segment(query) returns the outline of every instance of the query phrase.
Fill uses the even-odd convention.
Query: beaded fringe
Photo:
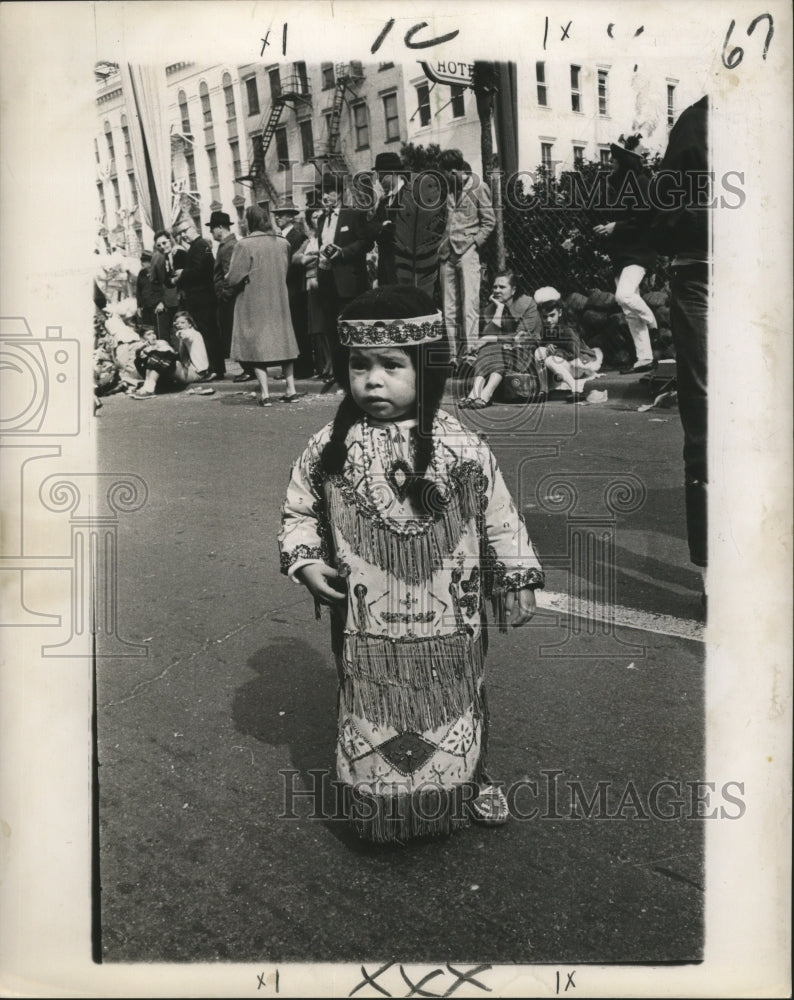
[[[350,786],[344,786],[345,813],[360,837],[371,841],[383,843],[403,842],[413,837],[430,836],[447,836],[455,830],[469,825],[470,819],[467,803],[473,800],[472,790],[462,786],[451,789],[434,787],[400,795],[375,795],[369,792],[362,792]]]
[[[356,496],[344,491],[332,479],[328,488],[328,511],[330,520],[358,556],[412,585],[417,585],[428,579],[432,572],[440,566],[444,555],[454,551],[468,523],[478,510],[478,501],[471,478],[459,482],[447,506],[428,523],[429,518],[417,519],[415,531],[393,526],[374,515],[372,510],[362,509]]]
[[[389,725],[402,732],[430,730],[459,718],[473,703],[478,706],[480,698],[480,682],[483,674],[484,656],[480,638],[473,639],[463,632],[426,639],[392,641],[380,637],[351,634],[346,637],[343,667],[345,676],[340,694],[345,711],[365,718],[378,725]]]

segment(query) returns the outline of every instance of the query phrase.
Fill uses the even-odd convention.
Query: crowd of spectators
[[[97,392],[125,390],[137,399],[148,399],[167,386],[225,379],[230,358],[241,367],[232,381],[257,383],[260,406],[270,406],[269,369],[285,382],[284,402],[301,398],[294,379],[315,379],[328,391],[334,384],[332,359],[338,343],[337,320],[341,310],[372,285],[413,285],[428,293],[442,310],[455,373],[466,382],[461,407],[479,409],[498,401],[538,401],[561,389],[574,402],[582,400],[586,381],[598,377],[610,348],[581,321],[600,317],[592,297],[602,296],[627,328],[634,346],[634,359],[621,369],[624,374],[647,372],[655,365],[649,334],[657,327],[657,315],[640,292],[641,282],[656,258],[642,213],[617,205],[613,219],[595,227],[613,261],[616,284],[615,295],[603,290],[562,299],[555,288],[527,289],[512,269],[495,276],[489,300],[482,304],[482,252],[495,227],[490,187],[476,176],[458,150],[444,150],[435,171],[410,173],[394,151],[378,154],[371,173],[359,176],[347,193],[341,177],[326,172],[311,204],[300,210],[290,199],[268,207],[253,205],[245,212],[245,233],[235,234],[231,216],[215,210],[206,224],[211,240],[202,236],[193,218],[181,217],[171,229],[155,233],[153,250],[142,253],[134,291],[135,310],[108,299],[123,299],[123,284],[98,281],[94,292],[106,300],[97,316],[102,335],[97,356]],[[631,171],[644,184],[642,152],[635,137],[612,146],[611,186],[617,193]],[[137,339],[137,362],[130,365],[129,351]]]

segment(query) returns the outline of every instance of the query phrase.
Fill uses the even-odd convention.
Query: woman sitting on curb
[[[585,345],[576,331],[564,321],[560,296],[556,289],[548,286],[537,290],[534,299],[542,320],[542,339],[533,353],[541,375],[541,397],[545,396],[549,390],[547,371],[571,391],[568,402],[578,402],[582,400],[585,381],[596,377],[603,361],[603,352],[598,348],[591,349]]]
[[[535,302],[528,295],[516,295],[516,285],[514,273],[508,269],[495,276],[491,299],[484,313],[484,326],[482,334],[470,359],[474,366],[474,382],[468,397],[460,402],[462,408],[480,409],[491,405],[493,395],[507,373],[526,373],[535,363],[533,351],[540,341],[541,321]]]

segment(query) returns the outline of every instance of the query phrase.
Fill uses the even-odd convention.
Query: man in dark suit
[[[214,287],[217,305],[217,317],[220,340],[224,360],[230,358],[231,342],[232,338],[235,300],[241,286],[232,287],[226,280],[234,247],[237,241],[235,236],[231,231],[232,220],[228,214],[222,211],[213,211],[207,225],[218,246],[213,275]],[[243,373],[234,377],[232,381],[238,382],[255,380],[254,374],[243,366]]]
[[[176,284],[183,295],[184,308],[189,312],[204,339],[210,363],[210,368],[220,379],[225,376],[224,352],[217,321],[217,307],[214,284],[214,270],[215,262],[209,242],[202,238],[192,220],[180,222],[174,229],[175,236],[188,244],[182,266],[176,269]]]
[[[305,271],[302,265],[294,260],[294,256],[306,240],[305,232],[295,223],[299,212],[290,199],[278,203],[273,212],[276,228],[288,241],[290,252],[290,261],[287,273],[287,286],[291,319],[300,354],[294,364],[294,375],[299,378],[309,378],[314,372],[311,343],[308,333],[307,303],[305,285]]]
[[[173,318],[179,307],[180,301],[179,293],[175,285],[175,272],[174,249],[170,233],[161,229],[154,236],[154,251],[150,268],[150,286],[154,304],[155,322],[158,338],[170,342]]]
[[[378,246],[378,261],[377,278],[379,286],[399,284],[422,288],[432,299],[435,291],[438,273],[438,248],[444,232],[445,216],[445,200],[440,183],[440,175],[428,171],[413,177],[406,171],[398,153],[387,151],[376,156],[373,170],[377,177],[382,193],[374,209],[368,216],[370,232]]]
[[[367,223],[362,212],[341,205],[341,179],[327,174],[322,185],[323,212],[318,219],[318,239],[320,250],[318,265],[318,291],[323,312],[324,328],[332,353],[338,345],[337,322],[339,314],[346,305],[368,288],[366,255],[373,245],[373,240],[367,229]]]

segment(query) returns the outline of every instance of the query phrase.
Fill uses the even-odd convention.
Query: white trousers
[[[647,363],[653,360],[649,331],[649,327],[655,328],[657,324],[653,312],[638,292],[646,269],[639,265],[629,265],[624,267],[616,283],[616,299],[624,314],[633,340],[637,357],[636,364]]]

